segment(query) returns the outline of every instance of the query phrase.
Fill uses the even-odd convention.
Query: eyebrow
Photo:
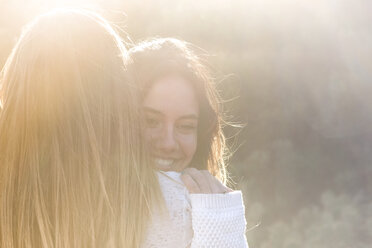
[[[157,110],[153,109],[149,107],[144,107],[145,112],[150,112],[150,113],[163,116],[164,114],[161,112]],[[200,118],[196,115],[194,114],[190,114],[188,115],[184,115],[179,118],[182,119],[192,119],[197,120]]]

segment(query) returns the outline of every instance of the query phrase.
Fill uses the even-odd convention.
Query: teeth
[[[175,160],[167,159],[155,159],[155,161],[158,165],[165,166],[170,166],[174,161]]]

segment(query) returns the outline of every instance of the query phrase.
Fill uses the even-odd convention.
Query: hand
[[[221,194],[234,191],[224,185],[207,170],[198,170],[194,168],[187,168],[183,170],[181,177],[182,180],[188,190],[190,194]]]

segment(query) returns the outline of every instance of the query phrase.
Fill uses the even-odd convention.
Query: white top
[[[189,194],[180,177],[180,173],[176,172],[158,172],[160,187],[163,194],[167,212],[160,209],[153,210],[152,218],[142,248],[156,247],[163,248],[186,247],[241,248],[247,248],[248,246],[245,235],[245,228],[246,224],[244,212],[244,206],[240,190],[224,194]]]

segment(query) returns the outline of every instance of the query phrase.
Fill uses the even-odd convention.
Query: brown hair
[[[199,119],[197,139],[197,149],[190,166],[199,169],[207,169],[213,174],[225,182],[226,180],[226,173],[224,160],[225,150],[225,140],[221,126],[222,121],[221,108],[219,98],[214,81],[210,75],[208,70],[196,53],[192,48],[192,46],[184,41],[172,38],[159,38],[145,41],[130,49],[129,53],[132,63],[130,67],[138,84],[139,84],[142,91],[142,97],[146,96],[146,91],[154,81],[171,74],[180,75],[189,81],[193,86],[198,97],[200,115]]]
[[[88,11],[60,10],[39,17],[26,28],[7,61],[1,74],[0,153],[0,247],[21,248],[140,247],[152,205],[161,195],[156,175],[147,159],[141,135],[140,114],[137,93],[132,81],[128,80],[125,65],[127,61],[127,51],[116,33],[102,17]]]

